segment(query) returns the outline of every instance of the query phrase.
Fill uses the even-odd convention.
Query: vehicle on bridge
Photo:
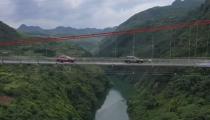
[[[126,63],[144,63],[144,59],[140,59],[134,56],[127,56],[124,61]]]
[[[56,59],[56,63],[57,62],[65,63],[64,62],[74,63],[76,59],[75,58],[64,55],[60,55],[62,56],[58,56]]]

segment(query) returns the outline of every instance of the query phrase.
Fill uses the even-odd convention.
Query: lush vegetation
[[[200,74],[203,73],[208,73],[209,70],[188,69],[188,71],[184,70],[180,70],[176,74],[162,75],[158,76],[152,75],[143,77],[135,84],[137,89],[137,94],[129,100],[129,110],[130,116],[132,120],[140,120],[138,119],[145,120],[210,120],[210,109],[209,93],[210,89],[209,86],[210,82],[210,78],[208,74]]]
[[[12,98],[11,103],[6,105],[0,105],[0,119],[3,120],[92,120],[94,116],[95,111],[99,106],[104,95],[106,91],[109,86],[109,82],[108,82],[100,69],[95,67],[87,68],[64,66],[46,66],[32,65],[34,66],[26,65],[22,65],[12,66],[0,65],[0,96],[6,96]],[[4,102],[0,97],[0,103]]]
[[[1,65],[0,70],[0,119],[5,120],[21,120],[36,119],[45,120],[50,119],[73,120],[89,120],[93,119],[94,113],[101,101],[109,84],[106,80],[101,69],[93,67],[88,68],[60,66],[31,66],[27,65],[9,66]],[[117,70],[129,72],[132,74],[117,75],[113,75],[114,82],[128,100],[129,109],[128,110],[131,120],[210,120],[210,103],[209,99],[210,85],[209,69],[187,68],[178,69],[158,68],[148,68],[150,69],[130,68],[118,68]],[[193,27],[180,30],[156,32],[157,33],[148,33],[135,35],[136,42],[135,55],[141,57],[168,57],[200,57],[209,56],[210,52],[209,47],[209,26],[197,27]],[[148,27],[153,26],[166,25],[191,21],[198,19],[209,19],[210,7],[210,1],[208,0],[199,8],[203,1],[201,0],[186,0],[183,2],[177,0],[171,6],[163,7],[156,7],[138,14],[119,26],[117,30],[122,30],[140,27]],[[58,44],[55,43],[46,45],[21,47],[5,49],[11,51],[13,55],[25,55],[54,56],[60,54],[66,54],[72,56],[75,54],[81,56],[90,56],[87,52],[71,44]],[[123,35],[114,37],[106,38],[100,48],[99,56],[115,56],[119,57],[131,54],[133,35]],[[159,75],[147,75],[147,72],[166,72],[171,74]],[[154,56],[152,56],[152,48],[151,44],[154,39]],[[134,86],[135,90],[128,86],[123,84],[129,84]],[[172,46],[171,53],[169,47]],[[117,54],[114,52],[117,48]]]
[[[0,65],[0,120],[93,120],[96,111],[102,103],[105,95],[109,87],[109,83],[106,78],[101,69],[97,67],[93,66],[84,67],[76,66],[72,66],[56,65],[52,66],[34,65]],[[79,47],[68,42],[58,43],[43,44],[24,46],[20,46],[0,47],[0,56],[24,56],[43,57],[45,56],[50,57],[54,57],[63,54],[76,57],[83,56],[91,56],[91,54]],[[17,32],[12,28],[8,26],[3,23],[0,23],[0,36],[2,41],[19,40],[20,38],[25,39],[34,39]]]
[[[41,27],[37,26],[31,26],[21,25],[17,30],[22,33],[31,36],[65,36],[75,35],[88,34],[99,33],[106,32],[110,32],[115,30],[115,27],[111,28],[100,29],[92,28],[79,29],[68,27],[63,27],[61,26],[54,29],[50,29],[46,30],[47,29],[42,29]],[[91,38],[91,39],[73,40],[69,41],[72,43],[77,44],[75,45],[79,46],[84,49],[93,54],[95,54],[96,51],[98,51],[99,44],[103,38]]]
[[[169,49],[170,45],[170,39],[173,43],[175,41],[177,46],[177,40],[176,42],[174,36],[177,36],[177,33],[179,33],[183,31],[177,30],[174,31],[166,31],[150,33],[145,33],[130,35],[124,35],[113,37],[107,38],[102,41],[104,41],[101,45],[100,49],[99,56],[106,56],[119,57],[128,55],[132,55],[133,39],[135,39],[135,55],[139,57],[152,57],[152,43],[154,43],[154,49],[155,53],[154,54],[156,58],[159,57],[165,53]],[[159,7],[152,8],[148,10],[139,13],[135,15],[125,22],[118,27],[117,30],[118,31],[130,29],[141,28],[158,26],[171,25],[175,24],[188,22],[193,20],[192,18],[186,20],[186,16],[189,12],[193,10],[198,9],[203,2],[203,0],[186,0],[183,2],[179,1],[181,0],[176,0],[171,6]],[[192,31],[192,34],[195,35],[195,31]],[[196,12],[192,12],[193,15]],[[195,38],[193,36],[191,39]],[[193,28],[194,30],[197,28]]]
[[[17,46],[13,46],[5,47],[1,46],[0,49],[0,55],[3,56],[15,56],[13,55],[20,56],[34,56],[39,57],[44,56],[49,57],[53,57],[64,54],[67,55],[76,57],[83,56],[91,56],[91,54],[86,51],[90,49],[88,49],[86,50],[78,46],[78,44],[73,44],[72,42],[66,41],[68,42],[56,43],[42,44]],[[19,33],[14,29],[7,25],[2,22],[0,22],[0,41],[4,41],[2,42],[8,41],[12,41],[17,40],[15,41],[22,40],[37,40],[38,38],[31,37],[27,34],[23,33]]]
[[[11,40],[9,41],[14,40],[20,37],[20,36],[17,31],[14,30],[14,29],[0,21],[0,41],[6,41]]]
[[[129,105],[129,110],[130,116],[132,120],[140,120],[138,119],[147,120],[210,120],[210,108],[209,93],[210,89],[209,84],[210,84],[209,69],[187,68],[182,69],[184,70],[172,70],[171,72],[176,74],[160,76],[150,76],[146,78],[141,78],[141,80],[136,83],[138,91],[138,94],[130,100]],[[204,57],[209,56],[208,42],[210,38],[209,37],[209,26],[199,28],[192,28],[174,33],[174,37],[176,41],[177,48],[173,48],[174,56]],[[201,8],[193,12],[196,13],[193,17],[191,13],[186,19],[209,19],[209,17],[205,14],[209,14],[210,8],[209,0],[204,4]],[[160,52],[159,55],[163,57],[168,56],[169,49],[165,48],[165,51]],[[195,44],[196,39],[198,43],[197,50]],[[189,39],[191,42],[191,46],[189,46]],[[164,71],[156,69],[153,71]],[[164,42],[161,43],[164,44]]]
[[[209,69],[187,68],[178,69],[166,68],[156,68],[154,67],[146,69],[134,68],[133,69],[123,68],[117,70],[131,72],[136,74],[124,75],[121,79],[127,80],[135,86],[137,92],[130,96],[128,103],[129,107],[128,111],[130,115],[131,120],[210,120],[210,107],[209,94],[210,90],[209,83],[210,85]],[[199,27],[196,26],[179,30],[157,32],[153,33],[136,34],[135,37],[136,42],[135,51],[135,56],[150,58],[150,57],[161,58],[188,57],[209,57],[210,52],[209,47],[210,34],[209,33],[209,26],[205,26]],[[201,5],[197,3],[192,2],[203,2],[201,1],[195,1],[185,0],[185,4],[179,0],[176,0],[172,6],[162,7],[157,7],[143,12],[136,15],[121,25],[118,29],[119,30],[142,27],[165,25],[188,22],[199,19],[209,19],[210,5],[210,1],[206,0],[205,4]],[[119,57],[133,54],[132,53],[132,39],[135,38],[131,35],[124,35],[120,36],[105,39],[100,51],[100,55],[107,56],[114,56]],[[152,40],[154,40],[154,56],[152,56]],[[158,75],[153,75],[149,73],[161,73]],[[187,8],[186,5],[191,6],[191,10]],[[115,49],[117,49],[117,54],[115,53]],[[171,45],[172,49],[169,49]],[[180,10],[184,12],[179,12]]]
[[[19,46],[1,47],[0,50],[1,51],[0,55],[5,56],[25,56],[42,57],[42,56],[49,57],[54,57],[59,55],[63,55],[63,54],[74,57],[82,57],[80,56],[86,57],[91,56],[91,54],[85,50],[79,47],[78,46],[68,42],[61,42],[63,43],[58,43],[40,44],[35,45]]]

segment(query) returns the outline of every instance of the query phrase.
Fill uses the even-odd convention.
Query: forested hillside
[[[22,65],[11,66],[5,65],[0,65],[0,119],[3,120],[92,120],[94,117],[95,111],[100,105],[108,87],[109,87],[109,83],[103,73],[99,68],[92,67],[87,68],[64,66],[60,65],[56,66]],[[91,74],[92,71],[95,74]]]
[[[50,66],[44,65],[0,65],[0,120],[93,120],[95,113],[96,109],[98,109],[103,101],[103,99],[109,87],[109,83],[106,77],[103,73],[103,70],[97,67],[93,66],[86,67],[74,66],[55,65]],[[46,56],[54,57],[58,55],[65,54],[71,56],[90,56],[90,53],[68,42],[63,43],[59,43],[41,44],[25,46],[16,46],[2,47],[0,48],[1,56],[15,56],[42,57]],[[35,39],[21,36],[13,29],[2,23],[1,24],[0,29],[1,39],[5,41],[25,39]]]
[[[210,103],[209,99],[210,85],[209,69],[200,68],[166,68],[168,67],[160,68],[152,67],[150,68],[119,68],[117,70],[133,72],[131,75],[125,75],[119,78],[129,81],[129,83],[135,86],[137,92],[132,97],[131,95],[128,102],[130,118],[132,120],[210,120]],[[157,32],[153,33],[147,33],[136,35],[136,56],[141,57],[167,58],[184,57],[209,57],[210,50],[209,49],[210,31],[209,26],[196,26],[179,30]],[[176,24],[177,23],[183,23],[196,20],[206,19],[210,19],[209,12],[210,14],[210,1],[206,0],[205,3],[196,7],[184,15],[176,14],[176,17],[169,18],[165,16],[154,21],[149,20],[143,24],[138,17],[134,17],[122,24],[122,29],[153,26]],[[103,49],[100,55],[107,56],[114,56],[113,52],[117,43],[117,57],[131,55],[132,43],[133,36],[129,35],[124,35],[111,38],[107,38],[104,45],[102,45]],[[154,39],[154,56],[151,56],[151,47],[152,39]],[[183,2],[177,0],[173,5],[182,5]],[[106,42],[107,39],[112,40],[113,43]],[[170,49],[170,39],[172,42],[172,49]],[[136,22],[130,22],[135,19],[135,21],[139,21],[140,23]],[[154,8],[157,13],[159,8]],[[186,0],[184,2],[190,2],[192,1]],[[132,27],[128,27],[129,23],[130,23]],[[158,73],[153,75],[150,73]],[[142,13],[148,12],[146,11]]]
[[[4,41],[13,40],[19,38],[20,36],[16,30],[7,25],[0,21],[0,41]]]
[[[130,99],[129,105],[129,110],[130,116],[132,120],[140,120],[138,119],[147,120],[161,120],[165,119],[172,120],[206,120],[210,119],[210,107],[209,94],[210,88],[208,87],[210,83],[209,71],[208,69],[188,68],[184,68],[183,70],[179,70],[175,69],[169,72],[173,74],[158,76],[140,77],[140,80],[136,84],[138,92],[136,96]],[[175,56],[189,56],[193,57],[204,56],[209,56],[209,50],[207,46],[209,38],[209,25],[203,28],[199,28],[197,39],[198,45],[197,50],[194,44],[191,48],[187,47],[188,42],[189,38],[196,38],[195,34],[189,32],[189,29],[180,31],[174,34],[178,48],[174,49]],[[209,0],[208,0],[202,7],[190,14],[185,21],[189,19],[210,19],[208,15],[209,13]],[[169,48],[167,50],[159,55],[164,56],[168,55]],[[156,68],[153,72],[156,71],[165,71]],[[196,31],[196,28],[191,28],[191,32]],[[195,42],[195,40],[193,39],[192,43],[193,45]],[[168,72],[170,70],[164,70]]]
[[[105,41],[101,44],[100,48],[99,56],[107,56],[118,57],[130,55],[132,54],[133,40],[134,38],[135,40],[135,55],[141,57],[152,57],[152,41],[154,41],[154,57],[160,57],[170,46],[170,40],[176,41],[174,37],[177,31],[162,31],[164,32],[142,33],[131,35],[124,35],[107,38],[102,41]],[[159,26],[170,25],[191,21],[192,19],[188,20],[184,20],[186,16],[190,12],[199,8],[204,1],[202,0],[186,0],[184,1],[176,0],[172,5],[164,7],[156,7],[139,13],[135,15],[120,25],[117,29],[117,31],[125,30],[129,29],[140,28],[154,27]]]
[[[67,41],[67,42],[58,43],[40,44],[26,45],[20,46],[22,45],[16,46],[11,46],[7,47],[1,46],[0,49],[0,55],[5,56],[15,56],[13,55],[19,56],[35,56],[39,57],[43,56],[48,57],[53,57],[64,54],[71,56],[77,57],[82,56],[91,56],[91,54],[86,50],[82,48],[77,45]],[[0,41],[4,42],[8,41],[12,41],[17,40],[15,41],[22,40],[33,40],[35,41],[40,39],[41,38],[35,37],[29,37],[29,35],[25,34],[19,33],[14,29],[10,27],[2,22],[0,22]]]

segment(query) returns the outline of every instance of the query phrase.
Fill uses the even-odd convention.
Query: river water
[[[127,111],[127,105],[126,101],[118,91],[114,89],[111,89],[106,97],[105,101],[101,108],[98,110],[97,111],[95,116],[95,120],[129,120],[128,114]]]

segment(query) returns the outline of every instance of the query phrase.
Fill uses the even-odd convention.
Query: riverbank
[[[129,118],[127,112],[127,101],[123,97],[119,91],[115,89],[110,89],[109,93],[107,95],[104,103],[100,109],[96,112],[95,120],[129,120]]]

